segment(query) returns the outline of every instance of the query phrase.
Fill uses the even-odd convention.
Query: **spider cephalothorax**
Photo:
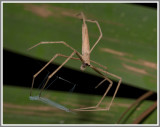
[[[82,63],[82,66],[81,64],[80,68],[83,72],[85,70],[87,66],[91,66],[87,63]]]

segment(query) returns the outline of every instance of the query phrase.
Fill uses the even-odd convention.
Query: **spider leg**
[[[91,65],[90,67],[95,71],[98,73],[104,78],[95,88],[97,88],[106,81],[109,81],[110,83],[108,87],[100,100],[97,104],[96,106],[87,107],[75,109],[73,110],[77,111],[97,111],[102,110],[102,108],[98,108],[104,98],[107,94],[111,87],[113,83],[110,79],[105,76],[99,71],[94,67]]]
[[[32,84],[30,92],[30,96],[32,96],[32,91],[34,84],[35,79],[48,65],[59,55],[57,54],[55,55],[54,56],[42,69],[41,69],[35,74],[33,75]]]
[[[62,44],[67,47],[74,51],[75,51],[75,52],[82,62],[84,62],[84,60],[82,58],[81,54],[76,50],[65,42],[63,41],[58,41],[54,42],[42,42],[38,43],[35,45],[27,49],[30,50],[42,44]]]
[[[40,97],[42,92],[47,84],[49,80],[49,79],[53,77],[53,74],[54,76],[56,72],[57,73],[64,65],[65,64],[68,62],[75,53],[75,51],[61,64],[54,72],[53,72],[49,75],[47,80],[46,81],[46,82],[42,88],[39,94],[39,98]]]
[[[80,58],[71,58],[74,59],[78,59],[82,61],[83,63],[84,61],[81,55],[81,54],[72,47],[65,42],[63,41],[59,41],[55,42],[42,42],[38,43],[35,45],[27,49],[30,50],[42,44],[62,44],[67,47],[74,51],[75,54],[76,52],[76,55]],[[33,76],[32,84],[30,92],[30,97],[32,95],[32,91],[34,83],[35,78],[40,74],[38,73],[41,73],[54,59],[58,56],[63,56],[65,55],[56,54],[42,69],[35,74]]]
[[[33,79],[32,79],[32,86],[31,85],[30,96],[32,96],[32,90],[34,85],[35,78],[41,73],[50,63],[53,62],[59,55],[60,57],[70,58],[66,61],[67,62],[69,59],[74,59],[74,60],[81,60],[80,58],[75,58],[75,57],[72,57],[74,54],[72,56],[67,56],[62,54],[57,54],[53,56],[53,58],[42,68],[37,73],[33,75]],[[75,52],[72,52],[75,53]],[[65,63],[62,63],[65,64]],[[59,69],[60,69],[60,66]],[[62,66],[61,66],[62,67]],[[48,80],[48,79],[47,79]],[[48,81],[47,82],[48,82]]]
[[[95,88],[98,88],[101,84],[104,83],[107,79],[110,83],[109,86],[100,100],[97,104],[96,106],[91,106],[91,107],[84,107],[84,108],[73,109],[77,111],[82,111],[82,110],[89,111],[88,109],[98,108],[102,101],[107,94],[113,83],[112,82],[110,79],[107,78],[103,79]],[[98,109],[97,110],[98,111]],[[87,110],[86,109],[87,109]]]
[[[109,110],[111,106],[116,95],[121,83],[122,79],[122,78],[112,73],[102,70],[103,69],[93,67],[93,68],[106,74],[116,78],[119,79],[117,86],[111,101],[108,107],[107,108],[106,106],[107,110]]]
[[[96,23],[96,24],[98,28],[100,33],[99,37],[95,43],[92,47],[90,51],[91,54],[92,51],[99,42],[103,35],[99,24],[98,21],[94,20],[91,20],[87,19],[85,20],[92,23]]]
[[[96,106],[82,108],[76,109],[73,110],[78,111],[104,111],[109,110],[111,106],[117,92],[119,88],[121,82],[121,78],[120,77],[115,75],[115,74],[110,73],[99,68],[95,67],[91,65],[90,67],[95,71],[101,75],[101,76],[105,79],[101,81],[95,88],[99,87],[102,83],[106,81],[106,80],[110,82],[109,86],[106,90],[104,94]],[[110,75],[119,79],[120,79],[117,86],[111,101],[108,107],[107,106],[104,108],[99,108],[99,106],[106,95],[110,89],[113,83],[113,82],[104,75],[100,72],[102,72],[106,74]]]
[[[89,61],[105,69],[106,71],[107,69],[107,67],[103,65],[102,65],[99,63],[92,60]]]
[[[66,42],[62,41],[58,41],[54,42],[40,42],[33,46],[27,49],[30,50],[33,48],[37,47],[38,45],[45,44],[63,44],[73,50],[75,50],[73,47],[69,46]]]

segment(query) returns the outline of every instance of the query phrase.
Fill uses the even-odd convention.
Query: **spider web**
[[[39,94],[41,90],[44,86],[46,82],[48,77],[51,73],[52,72],[48,70],[50,70],[54,71],[52,70],[54,70],[52,66],[50,69],[48,69],[48,68],[44,70],[41,75],[34,80],[36,80],[34,84],[34,87],[36,87],[36,92],[34,88],[34,91],[33,96],[30,96],[29,99],[33,101],[38,101],[42,102],[51,106],[67,112],[72,112],[71,110],[64,105],[59,103],[60,102],[54,101],[55,100],[49,98],[42,95],[43,96],[39,96]],[[48,90],[53,90],[53,92],[56,91],[65,91],[66,94],[65,98],[66,102],[70,100],[69,99],[72,95],[72,94],[75,89],[77,85],[77,84],[74,83],[62,77],[63,76],[54,75],[47,84],[42,93],[43,94],[48,92]],[[40,65],[42,64],[38,62],[38,63],[42,68],[43,66],[44,65]]]

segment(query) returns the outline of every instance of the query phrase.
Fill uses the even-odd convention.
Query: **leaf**
[[[4,85],[3,90],[3,123],[6,124],[63,124],[113,124],[117,124],[116,123],[123,112],[128,108],[130,104],[134,102],[136,100],[121,98],[116,98],[113,103],[109,111],[86,112],[75,112],[77,113],[66,112],[57,108],[38,101],[33,101],[29,100],[29,89],[27,88],[20,87],[16,87]],[[99,100],[101,96],[96,96],[84,94],[76,94],[72,93],[72,97],[68,98],[68,100],[64,100],[64,97],[66,97],[66,93],[64,92],[52,91],[46,90],[47,99],[48,98],[52,98],[57,103],[64,104],[70,107],[73,107],[74,105],[82,106],[80,105],[87,104],[85,105],[93,104]],[[143,101],[135,110],[134,108],[134,112],[130,111],[123,120],[122,123],[129,124],[130,124],[146,109],[155,102],[149,101]],[[152,114],[147,117],[148,118],[143,121],[144,124],[156,124],[157,122],[157,110],[155,110]],[[111,97],[107,97],[105,98],[111,99]]]
[[[3,9],[4,22],[4,43],[4,48],[21,54],[36,58],[41,59],[48,61],[57,53],[61,53],[67,55],[71,55],[71,50],[70,50],[62,45],[52,45],[50,44],[37,47],[28,52],[26,49],[42,41],[64,41],[80,52],[81,52],[81,28],[82,22],[74,17],[78,12],[83,11],[87,18],[99,21],[103,34],[103,37],[91,54],[91,59],[103,65],[107,66],[109,72],[113,73],[121,77],[123,82],[133,86],[157,92],[157,14],[156,10],[144,7],[140,7],[135,5],[128,4],[110,3],[86,3],[88,4],[80,3],[74,4],[70,3],[66,3],[62,4],[58,3],[46,4],[16,4],[4,3]],[[87,23],[89,31],[90,45],[92,46],[97,39],[98,39],[99,33],[98,29],[96,25],[91,23]],[[78,70],[81,63],[68,62],[65,66]],[[60,64],[65,60],[63,59],[59,59],[54,62]],[[98,74],[90,71],[86,72],[99,76]],[[118,80],[111,77],[111,79]]]

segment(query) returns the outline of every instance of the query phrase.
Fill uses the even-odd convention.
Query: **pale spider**
[[[56,54],[44,67],[35,74],[33,76],[32,84],[30,94],[31,97],[32,95],[32,91],[34,83],[35,78],[52,62],[55,58],[59,56],[67,58],[56,70],[49,75],[45,83],[40,92],[39,97],[40,97],[43,90],[52,76],[56,74],[62,67],[65,64],[71,59],[79,60],[83,63],[82,64],[80,68],[83,72],[87,66],[91,68],[98,73],[104,78],[95,88],[99,87],[101,84],[107,80],[110,84],[109,85],[99,102],[94,106],[81,108],[75,109],[71,109],[74,111],[102,111],[109,110],[115,97],[121,83],[121,77],[118,76],[114,74],[108,72],[102,69],[100,69],[102,68],[106,69],[108,68],[92,60],[90,60],[90,55],[93,50],[98,43],[102,37],[102,32],[99,24],[96,20],[92,20],[86,19],[82,11],[81,13],[77,15],[77,19],[78,18],[83,20],[82,29],[82,54],[81,54],[75,49],[63,41],[53,42],[41,42],[29,48],[29,50],[41,44],[62,44],[67,47],[74,51],[68,56],[61,54]],[[102,72],[108,75],[118,78],[119,80],[118,84],[112,98],[110,103],[109,104],[109,105],[104,108],[101,108],[99,107],[102,101],[110,89],[113,83],[110,79],[105,76]],[[86,22],[96,23],[100,33],[100,35],[98,39],[95,43],[91,49],[90,48],[88,32],[88,30]],[[101,68],[99,68],[92,65],[91,63],[97,64],[97,65],[101,67]],[[79,57],[77,58],[72,56],[76,54]]]

